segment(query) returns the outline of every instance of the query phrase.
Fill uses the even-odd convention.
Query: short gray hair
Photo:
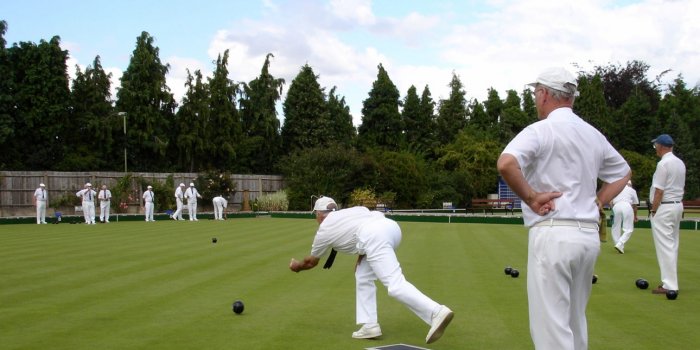
[[[549,95],[553,98],[557,100],[567,100],[565,101],[571,100],[572,104],[578,94],[577,87],[572,84],[566,84],[567,91],[563,91],[555,89],[543,84],[538,84],[538,87],[542,88],[547,90]]]

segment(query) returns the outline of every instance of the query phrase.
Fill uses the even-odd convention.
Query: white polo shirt
[[[558,108],[550,113],[546,119],[531,124],[518,134],[506,147],[502,153],[513,155],[517,160],[528,183],[538,192],[562,192],[562,196],[555,199],[555,210],[544,216],[535,213],[523,202],[523,213],[525,225],[531,226],[541,221],[552,219],[566,219],[597,223],[599,219],[599,211],[595,202],[598,178],[607,183],[617,181],[626,175],[631,169],[623,158],[599,131],[574,114],[571,108]]]
[[[631,205],[638,205],[639,203],[637,192],[633,188],[628,185],[627,184],[624,188],[611,202],[613,206],[618,203],[625,202],[629,203]]]
[[[655,188],[657,188],[664,191],[663,194],[662,202],[673,201],[682,201],[684,192],[686,168],[682,160],[676,157],[671,151],[662,156],[660,160],[657,164],[656,170],[653,176],[650,192],[651,201],[653,202],[654,198]]]
[[[35,190],[34,196],[37,200],[38,201],[46,201],[48,193],[47,192],[45,188],[41,188],[41,187]]]
[[[321,258],[331,247],[339,252],[350,254],[358,254],[357,241],[357,234],[365,223],[375,220],[384,218],[384,214],[377,211],[370,211],[367,207],[359,206],[340,210],[329,213],[320,225],[313,242],[310,256]]]

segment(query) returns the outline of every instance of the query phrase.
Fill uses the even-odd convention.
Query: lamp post
[[[120,112],[116,114],[123,117],[123,121],[124,141],[124,172],[126,175],[127,171],[127,146],[126,125],[126,119],[127,113],[125,112]]]

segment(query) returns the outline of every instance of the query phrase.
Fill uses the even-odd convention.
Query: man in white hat
[[[186,187],[184,183],[180,183],[178,187],[177,187],[175,191],[176,205],[177,205],[176,210],[171,217],[174,220],[183,220],[182,214],[183,208],[183,203],[185,188]]]
[[[625,244],[630,238],[634,230],[634,225],[638,220],[637,213],[639,202],[637,193],[632,186],[632,182],[629,180],[625,187],[610,203],[613,213],[613,219],[611,231],[615,249],[621,254],[624,254],[624,248]]]
[[[89,182],[85,184],[85,189],[81,190],[76,193],[77,196],[82,198],[82,206],[85,222],[87,224],[95,224],[95,208],[94,203],[97,193],[92,189],[92,185]]]
[[[100,201],[100,222],[105,223],[109,223],[110,209],[111,198],[112,196],[111,191],[107,189],[107,186],[103,184],[98,194],[98,198]]]
[[[153,216],[154,212],[154,204],[155,198],[152,185],[148,185],[147,190],[143,193],[142,198],[144,199],[145,219],[146,222],[155,221]]]
[[[363,339],[377,338],[383,334],[378,322],[375,283],[377,279],[387,287],[389,295],[401,302],[431,327],[426,337],[426,342],[431,343],[439,339],[452,319],[454,314],[449,308],[434,301],[425,295],[405,279],[395,253],[401,241],[402,236],[400,226],[394,221],[386,218],[382,212],[373,211],[361,206],[339,210],[334,200],[329,197],[321,197],[315,202],[314,211],[319,227],[312,245],[311,254],[300,261],[292,259],[289,266],[292,271],[297,272],[314,268],[325,253],[332,252],[323,268],[329,268],[335,255],[335,251],[358,256],[355,273],[356,283],[356,322],[363,325],[360,329],[352,334],[352,338]]]
[[[222,196],[220,195],[212,199],[214,210],[214,219],[217,220],[224,220],[223,215],[224,211],[227,206],[227,200]]]
[[[48,199],[48,193],[45,187],[45,183],[40,183],[39,188],[36,189],[33,196],[34,200],[34,203],[36,207],[36,214],[37,224],[47,224],[45,219],[46,213],[46,206]]]
[[[195,187],[194,183],[190,183],[190,187],[186,190],[185,195],[187,202],[189,214],[189,221],[198,221],[197,216],[197,198],[202,198]]]
[[[653,176],[650,190],[651,210],[651,226],[661,277],[661,284],[656,288],[652,290],[653,294],[665,295],[670,290],[678,292],[679,288],[677,269],[680,227],[683,210],[682,200],[684,195],[686,168],[684,162],[673,153],[674,141],[670,135],[662,134],[655,138],[652,142],[656,151],[656,155],[660,158]]]
[[[596,198],[602,203],[607,203],[623,189],[631,174],[629,166],[603,135],[573,112],[574,99],[578,95],[576,78],[563,68],[552,68],[544,71],[531,86],[534,90],[535,103],[540,121],[531,124],[524,129],[506,146],[497,162],[498,170],[509,187],[521,198],[524,222],[529,229],[527,277],[527,289],[531,337],[536,349],[578,350],[588,348],[587,322],[585,313],[592,287],[591,279],[600,249],[600,239],[598,230],[599,214]],[[597,191],[597,180],[602,180],[602,187]]]

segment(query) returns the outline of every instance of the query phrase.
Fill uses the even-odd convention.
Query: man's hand
[[[543,216],[548,214],[556,209],[554,199],[559,197],[563,194],[560,192],[543,192],[539,193],[532,191],[528,196],[526,203],[537,215]]]
[[[290,270],[298,273],[300,270],[300,263],[296,259],[292,258],[289,265]]]

